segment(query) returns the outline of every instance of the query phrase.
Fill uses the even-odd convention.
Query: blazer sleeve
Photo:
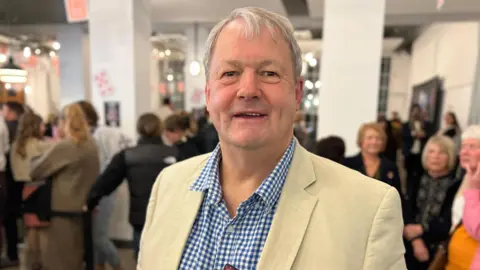
[[[53,175],[65,167],[73,161],[77,156],[75,155],[71,145],[73,142],[63,140],[56,144],[39,157],[32,160],[30,167],[30,177],[33,179],[44,179]]]
[[[464,192],[465,203],[463,219],[463,224],[466,230],[470,235],[473,238],[478,241],[480,241],[480,190],[476,189],[469,189]]]
[[[365,270],[405,270],[406,266],[404,258],[405,251],[402,237],[404,224],[402,220],[401,201],[397,191],[392,186],[384,197],[376,213],[368,239],[363,268]]]

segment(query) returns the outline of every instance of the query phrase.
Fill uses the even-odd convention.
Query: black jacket
[[[91,190],[88,196],[87,203],[89,209],[94,209],[102,197],[111,194],[122,182],[125,177],[128,181],[130,194],[130,207],[129,220],[133,227],[143,227],[145,220],[147,207],[153,185],[160,172],[166,167],[179,160],[179,153],[177,148],[164,145],[160,137],[156,138],[143,138],[139,140],[138,145],[120,152],[113,157],[111,162],[105,170],[98,178]]]
[[[403,124],[402,132],[402,136],[403,142],[402,151],[405,157],[406,156],[411,155],[411,150],[413,146],[415,140],[412,135],[411,133],[412,131],[411,127],[412,123],[410,122],[406,122],[408,123]],[[421,154],[428,140],[434,133],[434,131],[431,123],[427,122],[423,122],[423,129],[425,133],[426,136],[422,139],[421,140],[421,149],[420,154]]]
[[[399,173],[396,165],[388,159],[384,157],[381,157],[380,165],[379,169],[380,171],[380,175],[379,180],[396,188],[402,198],[402,194],[401,183]],[[344,165],[365,175],[367,175],[365,167],[361,153],[358,154],[358,155],[351,157],[345,159]]]
[[[451,227],[452,209],[453,202],[456,194],[461,184],[461,180],[453,180],[451,184],[447,190],[445,198],[443,201],[439,215],[430,222],[428,226],[429,230],[424,232],[422,239],[427,243],[437,243],[445,240],[448,238]],[[405,205],[404,214],[404,220],[405,224],[415,224],[415,218],[420,210],[417,207],[417,203],[418,189],[412,194],[408,194],[410,199],[406,201]],[[416,181],[420,182],[422,179],[407,179],[410,181]],[[452,173],[452,178],[454,178]]]

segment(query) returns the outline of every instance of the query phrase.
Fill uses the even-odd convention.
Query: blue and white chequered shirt
[[[258,262],[270,229],[284,183],[292,160],[296,141],[292,139],[282,158],[271,173],[248,199],[239,205],[236,217],[230,218],[227,208],[223,201],[221,188],[219,180],[219,163],[221,159],[221,152],[219,146],[215,149],[198,178],[189,189],[193,191],[204,192],[205,195],[185,247],[179,269],[192,270],[223,270],[227,263],[240,270],[255,269]]]

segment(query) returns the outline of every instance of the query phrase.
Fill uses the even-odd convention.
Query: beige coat
[[[26,157],[23,157],[17,153],[17,141],[14,142],[11,149],[10,154],[11,168],[15,181],[26,182],[31,180],[30,175],[30,164],[33,158],[35,158],[39,156],[54,144],[52,142],[45,141],[34,138],[32,138],[27,141],[25,148]]]
[[[279,201],[279,205],[276,213],[257,268],[261,270],[314,269],[343,270],[405,270],[404,249],[402,237],[403,226],[400,197],[395,189],[381,182],[365,177],[359,173],[332,162],[309,153],[302,146],[297,145],[292,163]],[[137,270],[145,270],[178,269],[182,253],[203,198],[203,193],[189,190],[190,185],[195,181],[209,157],[204,155],[168,167],[159,176],[153,188],[142,238],[139,261]]]
[[[52,177],[52,210],[56,211],[77,212],[81,211],[85,203],[88,192],[99,174],[99,160],[97,148],[95,143],[91,137],[88,141],[80,145],[75,144],[71,139],[65,139],[57,143],[43,155],[39,158],[32,161],[30,176],[34,179],[44,179],[48,177]]]

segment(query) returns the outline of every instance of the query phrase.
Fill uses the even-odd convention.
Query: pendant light
[[[193,61],[191,61],[189,68],[190,74],[193,76],[197,76],[199,75],[201,70],[201,66],[198,60],[197,59],[198,51],[197,53],[198,47],[198,23],[195,23],[194,26],[194,57]]]

